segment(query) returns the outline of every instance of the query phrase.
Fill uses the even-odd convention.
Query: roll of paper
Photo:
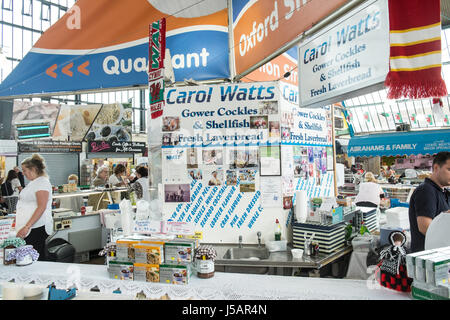
[[[307,222],[306,221],[308,214],[308,202],[307,191],[305,190],[297,190],[296,193],[295,214],[296,220],[301,223]]]

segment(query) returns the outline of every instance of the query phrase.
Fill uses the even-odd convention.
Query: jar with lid
[[[195,252],[195,268],[197,272],[197,277],[204,279],[213,278],[215,270],[214,265],[214,260],[217,254],[215,250],[212,246],[208,245],[204,245],[198,247]]]
[[[7,261],[8,256],[16,251],[16,248],[26,245],[25,241],[21,238],[15,237],[11,238],[4,240],[0,247],[1,248],[3,249],[3,261],[4,265],[16,264],[16,260],[14,259]]]

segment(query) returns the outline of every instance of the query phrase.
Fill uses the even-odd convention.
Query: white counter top
[[[403,300],[412,299],[410,293],[400,293],[380,286],[373,280],[369,281],[361,280],[296,277],[215,272],[215,277],[208,279],[202,279],[192,276],[188,285],[180,285],[109,279],[106,266],[102,265],[76,264],[49,262],[36,262],[31,265],[22,267],[0,265],[0,283],[14,279],[16,283],[29,283],[33,281],[38,284],[47,286],[53,282],[59,288],[66,288],[75,282],[78,289],[86,291],[96,286],[105,295],[105,299],[112,299],[114,290],[119,289],[123,294],[133,296],[142,291],[149,298],[160,298],[165,295],[174,300],[195,299],[218,300],[270,300],[274,299],[293,300]]]

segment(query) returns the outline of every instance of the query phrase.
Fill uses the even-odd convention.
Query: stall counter
[[[270,299],[297,300],[411,300],[411,294],[394,291],[380,286],[374,281],[320,278],[296,277],[246,274],[216,272],[214,277],[207,279],[202,279],[192,276],[188,285],[180,285],[110,279],[105,265],[76,264],[38,261],[28,266],[0,266],[0,283],[13,280],[17,283],[27,284],[34,280],[35,284],[46,286],[54,283],[57,288],[66,288],[72,284],[76,284],[78,289],[85,291],[95,287],[109,299],[113,297],[112,292],[119,289],[123,295],[134,296],[142,291],[147,298],[158,299],[165,297],[175,300],[195,299],[208,300],[266,300]]]

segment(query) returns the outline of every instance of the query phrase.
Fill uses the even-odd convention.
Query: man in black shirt
[[[425,250],[425,237],[427,230],[433,219],[441,213],[450,210],[450,192],[445,188],[450,186],[450,152],[440,152],[435,157],[433,161],[431,177],[426,179],[412,194],[409,205],[409,216],[411,236],[411,252],[416,252]]]

